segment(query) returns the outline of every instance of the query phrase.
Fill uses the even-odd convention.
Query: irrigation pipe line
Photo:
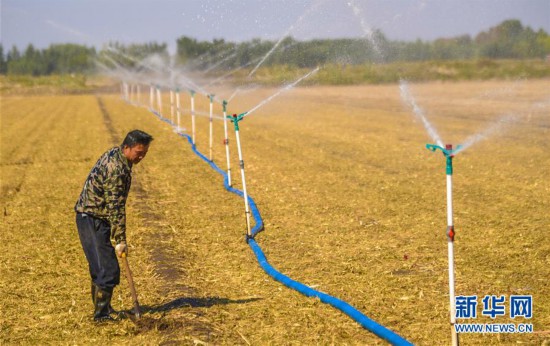
[[[257,243],[254,238],[256,234],[263,230],[263,221],[254,200],[249,196],[244,200],[248,200],[255,225],[250,231],[246,238],[248,244],[254,253],[260,265],[265,272],[274,279],[308,297],[314,297],[320,299],[321,302],[331,305],[346,314],[358,323],[364,328],[393,345],[402,346],[408,346],[413,344],[394,332],[369,318],[348,303],[325,293],[315,290],[299,282],[292,279],[278,271],[268,263],[267,259],[261,248]],[[228,179],[228,175],[213,162],[201,153],[196,147],[191,136],[183,133],[178,133],[178,135],[188,140],[194,153],[213,168],[217,172],[223,176],[225,189],[241,197],[245,198],[243,191],[234,188],[229,185]],[[157,112],[152,111],[159,119],[173,126],[172,122]]]

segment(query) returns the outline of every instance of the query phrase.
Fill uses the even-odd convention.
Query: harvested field
[[[284,287],[263,272],[244,239],[245,225],[243,200],[223,189],[222,178],[192,152],[188,143],[146,109],[121,102],[119,95],[4,96],[1,100],[1,139],[0,344],[95,344],[109,342],[140,344],[247,344],[252,345],[323,344],[375,345],[385,343],[336,309]],[[450,341],[448,298],[444,157],[424,149],[430,138],[400,99],[398,85],[297,88],[266,105],[241,123],[241,138],[246,166],[248,191],[260,209],[266,229],[255,238],[274,267],[294,279],[350,303],[366,315],[418,345],[447,345]],[[410,86],[417,101],[445,140],[457,144],[510,112],[519,120],[454,158],[456,295],[533,295],[533,319],[477,318],[476,323],[533,323],[534,334],[472,334],[460,336],[466,345],[549,344],[550,340],[550,244],[545,233],[550,223],[550,129],[549,81],[430,83]],[[92,322],[87,265],[76,232],[73,207],[87,174],[98,156],[136,127],[156,137],[147,158],[135,168],[128,204],[129,261],[145,316],[136,324],[129,320],[98,326]],[[241,113],[273,93],[275,89],[260,89],[235,98],[228,111]],[[214,162],[225,169],[222,122],[215,121]],[[124,276],[112,302],[116,309],[131,309],[132,303]],[[198,117],[197,148],[208,154],[208,118]],[[239,177],[234,136],[230,135],[234,179]],[[197,96],[197,110],[208,111],[207,98]],[[186,114],[183,125],[189,134],[190,120]],[[182,108],[189,108],[187,95]]]

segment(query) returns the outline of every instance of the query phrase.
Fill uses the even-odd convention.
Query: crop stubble
[[[2,98],[2,210],[0,340],[7,343],[86,343],[110,341],[147,343],[282,344],[377,344],[382,342],[337,310],[285,288],[264,275],[244,240],[244,211],[242,200],[223,190],[221,177],[191,152],[188,143],[143,108],[132,107],[111,95],[100,95],[103,113],[95,95]],[[318,87],[294,90],[243,120],[241,131],[249,192],[259,207],[267,227],[256,237],[272,264],[290,277],[349,302],[368,316],[419,344],[445,344],[449,341],[445,227],[445,183],[443,158],[424,149],[428,136],[399,100],[398,87],[394,85],[370,87]],[[534,302],[534,335],[465,335],[462,339],[469,344],[542,343],[550,328],[549,274],[550,246],[547,239],[549,193],[548,106],[532,106],[546,98],[547,80],[518,83],[493,82],[444,84],[434,83],[413,86],[413,92],[444,139],[457,143],[509,111],[518,114],[521,120],[506,131],[472,147],[454,160],[457,294],[532,294]],[[142,129],[156,137],[147,158],[135,168],[133,185],[128,204],[128,239],[131,246],[130,259],[145,317],[138,326],[129,321],[97,327],[90,320],[91,306],[87,270],[74,225],[73,204],[89,169],[104,150],[134,127]],[[273,91],[266,89],[247,94],[228,108],[235,113],[248,109]],[[216,122],[214,161],[225,169],[221,122]],[[198,117],[198,149],[207,154],[208,120]],[[132,308],[124,277],[114,301],[115,308]],[[239,189],[236,150],[232,145],[234,185]],[[197,98],[198,109],[208,110],[206,98]],[[187,115],[183,126],[191,127]]]

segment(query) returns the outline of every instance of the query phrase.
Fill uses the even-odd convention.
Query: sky
[[[174,53],[177,38],[185,35],[201,40],[224,39],[228,41],[239,42],[257,38],[275,40],[288,34],[299,40],[318,38],[366,37],[373,29],[380,29],[389,39],[411,41],[418,39],[427,40],[469,34],[473,36],[508,19],[519,19],[524,25],[536,30],[543,29],[550,34],[550,0],[0,0],[0,40],[6,52],[15,44],[21,51],[30,43],[39,48],[45,48],[53,43],[76,43],[99,48],[112,40],[127,44],[152,42],[167,43],[170,51]]]

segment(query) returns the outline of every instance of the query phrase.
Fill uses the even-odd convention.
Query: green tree
[[[7,72],[7,62],[6,58],[4,54],[3,46],[0,42],[0,74],[1,74],[5,75]]]

